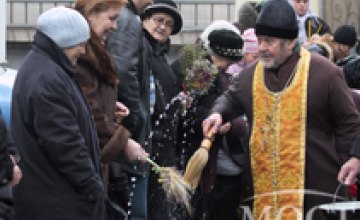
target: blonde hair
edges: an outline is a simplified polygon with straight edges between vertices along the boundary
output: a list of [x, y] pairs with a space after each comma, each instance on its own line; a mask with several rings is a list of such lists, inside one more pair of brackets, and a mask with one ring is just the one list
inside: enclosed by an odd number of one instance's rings
[[118, 7], [120, 8], [124, 6], [127, 2], [127, 0], [77, 0], [75, 4], [75, 9], [85, 16], [86, 16], [92, 12], [98, 13], [101, 12], [108, 10], [111, 7]]

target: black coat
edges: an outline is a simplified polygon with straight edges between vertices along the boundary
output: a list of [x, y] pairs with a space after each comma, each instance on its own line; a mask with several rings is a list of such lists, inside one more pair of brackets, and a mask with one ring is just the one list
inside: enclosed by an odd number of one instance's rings
[[23, 178], [14, 190], [15, 210], [15, 218], [19, 220], [26, 219], [62, 220], [66, 219], [77, 220], [102, 220], [104, 215], [104, 188], [100, 174], [100, 154], [99, 143], [94, 123], [86, 101], [74, 78], [74, 68], [60, 48], [44, 34], [36, 32], [33, 48], [25, 58], [19, 70], [13, 90], [12, 109], [11, 132], [21, 156], [20, 167], [23, 173]]
[[[146, 144], [151, 129], [149, 109], [149, 84], [150, 62], [150, 51], [144, 46], [145, 42], [139, 17], [137, 14], [136, 9], [131, 0], [126, 7], [122, 8], [117, 23], [118, 29], [110, 34], [107, 41], [107, 47], [113, 59], [120, 82], [118, 86], [118, 100], [122, 102], [129, 108], [130, 112], [129, 116], [124, 119], [122, 123], [131, 133], [133, 139], [140, 143], [147, 152], [151, 152], [151, 146]], [[125, 164], [125, 169], [133, 173], [142, 174], [147, 172], [147, 166], [143, 165], [135, 170], [131, 164]]]
[[153, 155], [158, 154], [155, 159], [162, 166], [175, 166], [175, 145], [177, 129], [176, 130], [178, 116], [174, 115], [177, 109], [179, 109], [179, 101], [170, 105], [172, 100], [181, 90], [179, 81], [177, 77], [166, 60], [166, 54], [169, 52], [170, 40], [163, 44], [160, 44], [144, 29], [145, 36], [147, 40], [146, 42], [147, 47], [151, 47], [152, 54], [151, 59], [151, 73], [153, 74], [155, 83], [155, 101], [154, 112], [151, 117], [153, 132], [152, 142], [153, 144]]
[[14, 144], [6, 128], [5, 123], [0, 110], [0, 219], [4, 219], [6, 220], [11, 218], [13, 206], [10, 181], [12, 180], [13, 174], [13, 169], [14, 165], [10, 158], [11, 150], [11, 148], [14, 148]]
[[[154, 77], [155, 85], [155, 94], [156, 100], [154, 108], [154, 112], [151, 117], [153, 131], [152, 142], [152, 151], [151, 158], [161, 166], [167, 166], [174, 167], [176, 164], [176, 148], [177, 134], [178, 116], [176, 112], [179, 107], [179, 102], [175, 102], [170, 105], [172, 98], [176, 96], [180, 91], [180, 85], [175, 74], [172, 70], [165, 57], [169, 50], [170, 43], [169, 39], [165, 44], [159, 44], [145, 29], [146, 45], [152, 51], [151, 62], [151, 71]], [[149, 200], [148, 205], [148, 220], [166, 220], [174, 217], [174, 209], [177, 204], [167, 199], [161, 184], [158, 181], [158, 175], [152, 172], [149, 176], [149, 191], [148, 196]]]

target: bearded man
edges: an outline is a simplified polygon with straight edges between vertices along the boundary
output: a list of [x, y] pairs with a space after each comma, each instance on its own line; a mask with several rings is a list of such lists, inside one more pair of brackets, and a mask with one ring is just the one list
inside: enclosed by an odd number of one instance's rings
[[[294, 9], [287, 0], [269, 0], [264, 5], [256, 21], [256, 33], [259, 45], [259, 60], [245, 69], [234, 81], [226, 92], [217, 99], [212, 109], [212, 113], [203, 123], [203, 130], [206, 135], [211, 128], [216, 133], [220, 125], [244, 113], [249, 120], [251, 131], [250, 143], [248, 151], [248, 164], [249, 168], [246, 172], [250, 177], [249, 189], [253, 188], [250, 197], [253, 205], [252, 214], [255, 219], [302, 219], [307, 218], [320, 219], [316, 206], [332, 201], [332, 196], [338, 186], [337, 173], [341, 165], [348, 157], [350, 149], [355, 139], [360, 133], [360, 119], [345, 81], [341, 70], [328, 60], [317, 55], [311, 54], [301, 47], [296, 48], [296, 39], [298, 35], [298, 25]], [[343, 191], [339, 195], [345, 195]]]

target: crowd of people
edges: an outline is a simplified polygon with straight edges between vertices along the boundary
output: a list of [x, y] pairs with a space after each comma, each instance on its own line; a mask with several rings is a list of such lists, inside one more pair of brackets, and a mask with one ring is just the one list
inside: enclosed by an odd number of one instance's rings
[[[355, 27], [344, 23], [332, 33], [325, 21], [311, 12], [308, 0], [267, 0], [259, 2], [248, 1], [239, 9], [239, 20], [234, 23], [223, 20], [214, 21], [203, 30], [189, 52], [182, 51], [173, 63], [169, 63], [170, 36], [178, 34], [183, 28], [183, 18], [174, 0], [76, 0], [73, 7], [57, 6], [42, 13], [38, 19], [32, 48], [21, 63], [13, 89], [11, 120], [8, 132], [0, 113], [0, 219], [9, 220], [41, 219], [150, 220], [192, 219], [196, 220], [277, 219], [320, 219], [319, 205], [332, 202], [335, 190], [342, 198], [347, 198], [347, 187], [338, 188], [339, 184], [355, 185], [360, 169], [360, 94], [355, 90], [360, 89], [360, 57], [352, 52], [358, 40]], [[204, 138], [211, 139], [212, 146], [209, 152], [209, 159], [202, 173], [198, 187], [193, 188], [191, 203], [193, 209], [190, 214], [178, 198], [169, 197], [157, 172], [151, 170], [149, 159], [164, 167], [176, 167], [182, 174], [190, 158], [199, 147]], [[194, 60], [197, 54], [203, 54], [200, 60]], [[195, 68], [183, 68], [190, 63]], [[193, 75], [203, 74], [200, 80]]]

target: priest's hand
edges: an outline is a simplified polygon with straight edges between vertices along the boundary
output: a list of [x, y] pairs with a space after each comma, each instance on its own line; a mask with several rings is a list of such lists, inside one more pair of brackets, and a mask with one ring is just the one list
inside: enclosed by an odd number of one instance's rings
[[218, 132], [219, 128], [222, 124], [222, 116], [218, 113], [214, 113], [212, 114], [202, 122], [203, 134], [207, 137], [211, 131], [212, 134], [216, 134]]
[[341, 168], [341, 169], [338, 175], [338, 181], [346, 185], [350, 185], [356, 182], [356, 177], [360, 172], [360, 159], [356, 157], [351, 157]]
[[231, 127], [231, 123], [229, 122], [228, 122], [224, 124], [219, 127], [218, 133], [221, 134], [225, 134], [230, 131]]

